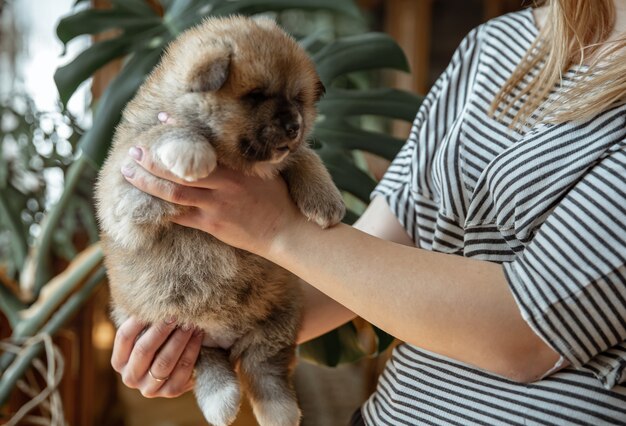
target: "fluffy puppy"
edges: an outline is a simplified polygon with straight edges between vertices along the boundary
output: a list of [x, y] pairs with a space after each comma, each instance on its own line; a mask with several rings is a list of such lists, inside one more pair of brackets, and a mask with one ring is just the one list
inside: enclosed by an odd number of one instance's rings
[[[214, 425], [228, 425], [235, 419], [240, 403], [240, 381], [250, 400], [260, 426], [298, 425], [300, 413], [290, 378], [300, 317], [300, 296], [296, 278], [285, 270], [257, 256], [222, 243], [206, 233], [172, 224], [169, 219], [183, 208], [160, 200], [131, 187], [119, 171], [124, 166], [136, 167], [127, 153], [133, 145], [147, 146], [155, 161], [181, 178], [192, 181], [209, 175], [217, 163], [247, 174], [269, 177], [280, 173], [287, 182], [291, 197], [304, 215], [324, 228], [338, 223], [346, 212], [342, 198], [317, 155], [307, 146], [306, 139], [316, 116], [315, 105], [324, 91], [313, 63], [302, 48], [270, 20], [233, 17], [209, 20], [179, 36], [168, 48], [167, 52], [125, 110], [109, 156], [99, 176], [96, 195], [102, 240], [111, 287], [114, 319], [118, 325], [131, 314], [148, 324], [174, 316], [178, 322], [200, 328], [220, 347], [203, 347], [196, 366], [196, 397], [207, 420]], [[173, 124], [163, 125], [157, 117], [161, 111], [168, 112]], [[143, 169], [136, 168], [136, 173], [153, 180]], [[159, 180], [166, 190], [173, 190], [170, 183]]]

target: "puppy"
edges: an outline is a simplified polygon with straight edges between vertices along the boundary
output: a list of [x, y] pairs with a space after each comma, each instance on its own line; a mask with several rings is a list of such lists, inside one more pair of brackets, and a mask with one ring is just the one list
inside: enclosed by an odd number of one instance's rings
[[[240, 407], [240, 381], [250, 400], [260, 426], [298, 425], [300, 414], [290, 377], [295, 355], [295, 341], [301, 315], [300, 295], [296, 277], [264, 259], [224, 244], [204, 232], [172, 224], [169, 219], [184, 209], [139, 191], [122, 178], [121, 167], [133, 167], [147, 179], [155, 179], [167, 190], [172, 190], [172, 184], [148, 175], [128, 157], [129, 147], [145, 145], [155, 160], [178, 177], [192, 181], [208, 176], [218, 163], [242, 173], [267, 178], [280, 173], [287, 182], [291, 197], [304, 215], [324, 228], [338, 223], [346, 212], [342, 198], [317, 155], [305, 143], [316, 117], [315, 105], [324, 91], [313, 63], [302, 48], [270, 20], [233, 17], [209, 20], [179, 36], [168, 48], [167, 52], [124, 111], [109, 156], [100, 173], [96, 192], [98, 217], [113, 301], [113, 317], [118, 326], [131, 314], [147, 324], [173, 317], [180, 323], [200, 328], [217, 347], [203, 347], [196, 366], [196, 397], [207, 421], [216, 426], [232, 424]], [[162, 124], [157, 117], [161, 111], [170, 115], [172, 124]]]

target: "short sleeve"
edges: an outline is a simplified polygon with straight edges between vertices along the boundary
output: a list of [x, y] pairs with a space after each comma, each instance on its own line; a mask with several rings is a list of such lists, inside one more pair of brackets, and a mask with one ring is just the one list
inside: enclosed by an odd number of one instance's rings
[[610, 388], [626, 381], [626, 139], [611, 148], [568, 192], [538, 229], [523, 253], [514, 261], [503, 264], [505, 275], [524, 318], [538, 335], [575, 367], [591, 370], [606, 388]]
[[481, 36], [484, 25], [471, 31], [464, 39], [453, 55], [449, 65], [433, 86], [420, 107], [413, 123], [409, 138], [371, 195], [371, 198], [382, 195], [403, 225], [408, 228], [405, 218], [411, 216], [409, 210], [420, 200], [415, 197], [425, 198], [424, 203], [437, 198], [431, 171], [435, 152], [460, 117], [473, 85], [477, 70]]

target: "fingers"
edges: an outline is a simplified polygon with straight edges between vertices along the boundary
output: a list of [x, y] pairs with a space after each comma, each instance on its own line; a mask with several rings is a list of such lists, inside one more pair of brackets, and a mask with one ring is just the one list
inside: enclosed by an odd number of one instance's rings
[[127, 364], [136, 340], [139, 335], [146, 326], [133, 317], [128, 318], [118, 330], [115, 337], [113, 347], [113, 351], [111, 360], [111, 364], [115, 371], [121, 373], [123, 369]]
[[227, 168], [219, 165], [212, 171], [210, 175], [191, 184], [201, 187], [211, 189], [217, 189], [236, 186], [237, 185], [241, 185], [245, 179], [259, 179], [258, 177], [246, 176], [240, 172]]
[[139, 389], [144, 397], [176, 397], [192, 389], [194, 384], [193, 373], [194, 367], [200, 351], [203, 335], [200, 330], [177, 328], [174, 321], [160, 323], [147, 327], [132, 317], [123, 323], [116, 334], [111, 362], [114, 369], [122, 375], [122, 380], [127, 387]]
[[174, 370], [181, 356], [193, 334], [193, 330], [177, 328], [169, 337], [165, 344], [159, 350], [152, 362], [148, 370], [148, 375], [144, 377], [143, 384], [141, 387], [142, 394], [149, 397], [158, 396], [157, 392], [169, 381]]
[[128, 387], [135, 388], [140, 387], [149, 369], [156, 354], [172, 332], [176, 327], [175, 321], [165, 322], [152, 325], [137, 339], [131, 352], [127, 363], [121, 371], [123, 381]]
[[142, 191], [153, 196], [172, 203], [183, 206], [198, 206], [211, 195], [209, 190], [198, 188], [166, 181], [152, 176], [133, 167], [123, 167], [121, 171], [128, 182]]
[[191, 182], [183, 180], [166, 169], [160, 164], [156, 162], [146, 147], [138, 146], [134, 146], [129, 149], [128, 155], [132, 158], [143, 168], [151, 174], [162, 179], [187, 186], [196, 186], [197, 182]]
[[194, 384], [193, 372], [196, 361], [200, 352], [203, 335], [202, 331], [196, 331], [191, 336], [187, 344], [182, 348], [182, 352], [174, 368], [170, 373], [169, 378], [161, 387], [157, 393], [157, 396], [168, 397], [176, 397], [192, 389]]

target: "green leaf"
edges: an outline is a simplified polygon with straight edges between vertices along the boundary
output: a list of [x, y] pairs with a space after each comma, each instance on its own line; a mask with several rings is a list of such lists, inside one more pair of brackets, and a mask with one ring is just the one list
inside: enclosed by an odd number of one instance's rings
[[[5, 189], [8, 185], [9, 171], [9, 167], [8, 162], [4, 160], [3, 155], [3, 151], [4, 150], [0, 149], [0, 191]], [[1, 136], [4, 137], [4, 135]]]
[[318, 337], [312, 341], [301, 344], [298, 349], [298, 357], [307, 360], [311, 362], [332, 367], [338, 365], [342, 350], [337, 331], [333, 330], [323, 335]]
[[169, 8], [170, 10], [174, 3], [178, 3], [177, 2], [176, 0], [159, 0], [159, 2], [166, 12]]
[[168, 29], [171, 34], [175, 36], [181, 33], [187, 29], [201, 22], [206, 17], [210, 16], [214, 6], [215, 0], [176, 0], [163, 5], [165, 8], [165, 13], [163, 19], [163, 23]]
[[375, 115], [404, 120], [412, 123], [423, 98], [408, 92], [395, 89], [386, 88], [366, 90], [350, 90], [331, 88], [327, 92], [318, 105], [318, 109], [321, 114], [331, 117], [358, 115]]
[[148, 17], [152, 16], [153, 17], [157, 16], [156, 12], [149, 4], [146, 0], [110, 0], [114, 7], [121, 9], [134, 14], [138, 16]]
[[310, 54], [317, 52], [323, 48], [327, 44], [321, 40], [321, 35], [327, 31], [323, 30], [319, 30], [305, 37], [298, 39], [298, 43]]
[[357, 19], [362, 19], [361, 13], [356, 5], [351, 1], [325, 0], [238, 0], [234, 1], [224, 2], [213, 9], [211, 13], [217, 15], [245, 14], [249, 15], [269, 11], [279, 11], [291, 9], [306, 10], [325, 10], [347, 15]]
[[328, 45], [312, 57], [317, 65], [317, 70], [324, 84], [329, 88], [332, 80], [341, 75], [351, 72], [385, 68], [395, 69], [409, 72], [409, 65], [401, 48], [389, 35], [382, 33], [367, 33], [343, 38]]
[[341, 356], [339, 362], [341, 364], [348, 363], [352, 363], [368, 355], [365, 351], [358, 338], [357, 331], [353, 323], [350, 322], [338, 328], [337, 330], [342, 347]]
[[113, 136], [115, 128], [121, 117], [121, 113], [125, 106], [132, 98], [148, 74], [159, 61], [162, 51], [160, 46], [154, 49], [136, 52], [119, 74], [111, 83], [100, 100], [94, 116], [92, 128], [85, 133], [78, 144], [82, 153], [92, 161], [93, 165], [97, 168], [102, 164], [108, 152]]
[[76, 57], [73, 61], [66, 65], [57, 69], [54, 75], [54, 79], [60, 95], [61, 102], [66, 105], [72, 95], [81, 83], [90, 77], [94, 72], [114, 59], [124, 55], [131, 50], [131, 45], [128, 37], [119, 37], [115, 39], [107, 40], [96, 43], [88, 48]]
[[89, 237], [89, 243], [92, 244], [98, 241], [99, 237], [98, 230], [98, 225], [95, 218], [95, 214], [93, 209], [91, 203], [86, 200], [81, 198], [76, 198], [77, 208], [77, 212], [84, 228], [87, 233]]
[[20, 211], [18, 211], [10, 205], [9, 201], [6, 197], [6, 190], [0, 191], [0, 224], [11, 232], [11, 246], [14, 259], [14, 264], [19, 268], [23, 266], [28, 250], [27, 239], [27, 233], [20, 218]]
[[87, 9], [66, 17], [61, 20], [57, 27], [57, 37], [65, 44], [77, 36], [85, 34], [97, 34], [104, 31], [112, 29], [121, 29], [136, 32], [161, 24], [161, 20], [156, 16], [140, 17], [118, 9], [99, 10], [97, 9]]
[[[75, 257], [77, 253], [72, 240], [73, 232], [71, 232], [77, 230], [74, 228], [70, 228], [67, 230], [63, 229], [56, 231], [53, 242], [54, 242], [53, 247], [52, 245], [54, 255], [59, 258], [67, 261], [71, 261], [73, 257]], [[74, 212], [69, 212], [72, 214]]]
[[361, 346], [357, 336], [356, 329], [352, 323], [348, 323], [336, 329], [311, 341], [300, 345], [298, 349], [298, 355], [302, 358], [314, 363], [334, 367], [340, 364], [345, 363], [353, 362], [367, 355]]
[[191, 11], [197, 11], [197, 9], [208, 4], [209, 8], [213, 2], [202, 1], [200, 0], [171, 0], [173, 1], [162, 2], [166, 12], [165, 14], [165, 18], [170, 20], [174, 20]]
[[51, 277], [51, 247], [55, 233], [70, 201], [74, 195], [74, 190], [82, 178], [85, 170], [89, 164], [85, 156], [82, 156], [73, 162], [66, 172], [65, 177], [65, 186], [61, 196], [55, 205], [49, 210], [41, 224], [41, 230], [36, 240], [32, 250], [24, 264], [20, 276], [20, 284], [21, 288], [31, 291], [37, 296], [42, 287]]
[[366, 151], [380, 156], [389, 160], [393, 159], [404, 144], [405, 141], [396, 138], [385, 134], [372, 132], [360, 129], [341, 120], [326, 120], [317, 124], [314, 130], [314, 137], [333, 146], [345, 149], [354, 149]]
[[358, 219], [360, 215], [356, 213], [348, 208], [344, 217], [342, 221], [344, 223], [350, 225], [354, 224]]
[[337, 186], [340, 190], [349, 192], [365, 203], [369, 203], [369, 197], [376, 184], [375, 180], [366, 173], [358, 168], [345, 152], [331, 147], [324, 146], [316, 152], [322, 159]]
[[197, 0], [176, 0], [171, 2], [171, 5], [165, 5], [166, 11], [164, 17], [164, 21], [170, 25], [176, 26], [177, 28], [181, 28], [181, 24], [193, 17], [197, 18], [198, 22], [205, 16], [209, 14], [213, 10], [215, 1]]
[[372, 327], [375, 333], [377, 341], [377, 354], [380, 354], [386, 350], [391, 344], [395, 339], [392, 335], [390, 335], [372, 324]]

